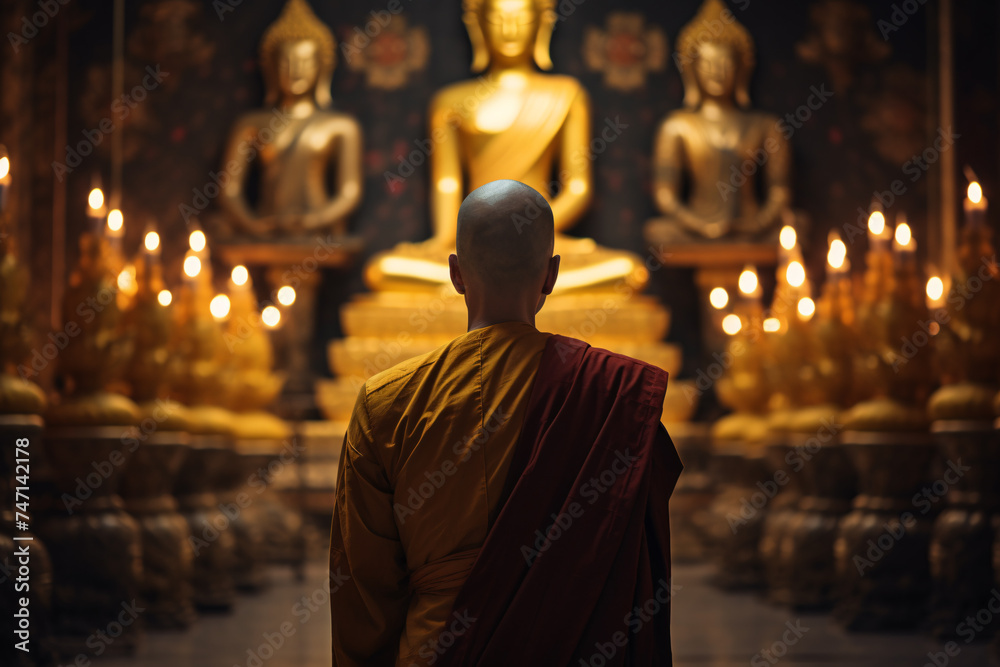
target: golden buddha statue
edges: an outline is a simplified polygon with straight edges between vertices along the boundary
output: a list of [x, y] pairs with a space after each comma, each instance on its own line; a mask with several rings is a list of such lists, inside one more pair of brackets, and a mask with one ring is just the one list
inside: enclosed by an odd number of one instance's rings
[[[706, 0], [695, 18], [680, 33], [677, 44], [677, 61], [685, 88], [684, 108], [670, 113], [658, 131], [654, 153], [654, 200], [663, 216], [647, 222], [646, 238], [663, 243], [750, 242], [770, 243], [776, 239], [783, 215], [787, 215], [791, 200], [789, 178], [791, 153], [787, 141], [790, 127], [772, 115], [750, 110], [749, 81], [755, 61], [753, 40], [747, 30], [737, 22], [721, 0]], [[763, 177], [763, 202], [758, 199], [758, 180]]]
[[[632, 289], [641, 289], [648, 280], [648, 271], [634, 254], [601, 248], [591, 239], [574, 238], [563, 235], [587, 209], [594, 191], [590, 160], [584, 159], [591, 137], [589, 100], [580, 83], [572, 77], [539, 73], [536, 68], [551, 69], [549, 43], [557, 19], [554, 0], [464, 0], [464, 19], [473, 47], [473, 71], [487, 70], [483, 76], [446, 87], [435, 96], [429, 109], [430, 135], [435, 144], [431, 157], [431, 211], [433, 236], [423, 243], [402, 245], [374, 257], [364, 271], [367, 283], [373, 290], [422, 290], [450, 283], [447, 257], [454, 252], [458, 210], [465, 195], [483, 184], [501, 179], [513, 179], [526, 183], [545, 196], [553, 211], [556, 231], [555, 252], [563, 258], [555, 292], [577, 289], [608, 288], [624, 280]], [[512, 224], [529, 224], [537, 212], [528, 207], [522, 219], [512, 220]]]
[[[331, 31], [317, 18], [305, 0], [288, 0], [278, 20], [268, 28], [260, 45], [260, 61], [265, 80], [267, 108], [246, 113], [236, 120], [224, 154], [220, 201], [228, 216], [221, 224], [228, 235], [241, 233], [257, 240], [306, 236], [320, 232], [344, 235], [348, 216], [361, 202], [362, 186], [361, 168], [362, 142], [360, 125], [350, 116], [329, 110], [331, 80], [336, 61], [336, 45]], [[245, 184], [252, 160], [259, 160], [260, 181], [256, 206], [247, 201]], [[332, 177], [333, 193], [328, 192], [327, 183]]]

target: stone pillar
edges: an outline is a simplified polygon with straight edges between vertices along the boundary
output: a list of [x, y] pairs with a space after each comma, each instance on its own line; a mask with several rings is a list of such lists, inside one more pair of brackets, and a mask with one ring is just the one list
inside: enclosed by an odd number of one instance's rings
[[121, 426], [48, 427], [43, 435], [47, 475], [52, 486], [49, 510], [38, 520], [38, 533], [49, 549], [52, 561], [54, 586], [53, 603], [54, 627], [57, 649], [60, 654], [93, 653], [95, 643], [103, 648], [102, 655], [131, 654], [142, 637], [144, 620], [139, 602], [142, 567], [140, 528], [136, 521], [124, 511], [118, 488], [122, 473], [133, 451], [122, 442], [129, 427]]
[[[52, 569], [49, 553], [41, 539], [31, 531], [30, 518], [28, 531], [16, 526], [15, 503], [26, 502], [29, 518], [37, 516], [36, 508], [40, 500], [38, 479], [42, 466], [42, 419], [36, 415], [22, 414], [0, 414], [0, 631], [4, 638], [0, 651], [0, 663], [14, 667], [47, 667], [55, 664], [52, 633]], [[19, 599], [26, 596], [28, 600], [30, 634], [27, 654], [15, 647], [15, 643], [22, 641], [14, 632], [19, 629], [19, 619], [15, 618]], [[19, 577], [24, 578], [21, 572], [23, 552], [27, 549], [27, 581], [30, 587], [27, 594], [15, 590]], [[25, 474], [28, 482], [26, 496], [16, 496], [17, 487], [22, 487]], [[16, 458], [28, 460], [20, 469]]]
[[135, 438], [138, 445], [121, 484], [121, 491], [126, 509], [139, 524], [142, 539], [143, 575], [140, 587], [147, 623], [154, 628], [187, 628], [195, 619], [192, 584], [193, 553], [190, 529], [186, 520], [178, 511], [178, 504], [172, 493], [177, 476], [189, 450], [187, 433], [160, 431]]
[[229, 439], [224, 435], [191, 434], [190, 450], [181, 467], [175, 486], [175, 493], [180, 511], [187, 521], [190, 532], [193, 557], [192, 583], [194, 594], [194, 602], [197, 608], [210, 611], [230, 611], [235, 601], [235, 583], [233, 573], [236, 543], [230, 520], [220, 509], [219, 494], [224, 486], [224, 480], [236, 462], [236, 455], [229, 445]]
[[844, 431], [842, 441], [858, 474], [859, 492], [853, 503], [853, 510], [841, 520], [835, 545], [838, 591], [834, 614], [838, 621], [851, 631], [881, 631], [911, 629], [923, 621], [931, 587], [930, 568], [928, 554], [933, 521], [933, 508], [925, 512], [913, 501], [932, 478], [929, 471], [937, 450], [929, 434], [922, 432], [880, 432]]
[[[994, 579], [993, 563], [994, 527], [1000, 502], [1000, 435], [989, 421], [939, 420], [932, 423], [932, 431], [943, 452], [945, 463], [938, 489], [931, 489], [932, 499], [940, 498], [939, 492], [945, 493], [948, 505], [935, 521], [930, 550], [931, 569], [934, 582], [929, 629], [935, 636], [944, 639], [956, 639], [956, 627], [967, 617], [984, 608], [991, 596]], [[992, 634], [995, 630], [991, 624], [985, 631]]]

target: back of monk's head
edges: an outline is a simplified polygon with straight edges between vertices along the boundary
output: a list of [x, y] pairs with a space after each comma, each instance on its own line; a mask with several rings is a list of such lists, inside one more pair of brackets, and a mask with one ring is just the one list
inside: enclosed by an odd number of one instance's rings
[[458, 215], [456, 251], [463, 275], [467, 281], [471, 280], [486, 288], [519, 289], [538, 287], [544, 280], [549, 260], [553, 257], [554, 223], [552, 211], [544, 197], [531, 187], [514, 180], [498, 180], [486, 184], [471, 192], [462, 204]]

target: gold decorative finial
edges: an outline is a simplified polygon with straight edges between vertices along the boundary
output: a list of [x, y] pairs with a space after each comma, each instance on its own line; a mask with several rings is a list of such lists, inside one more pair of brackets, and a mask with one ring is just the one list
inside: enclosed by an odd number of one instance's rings
[[320, 68], [315, 92], [317, 104], [322, 108], [328, 108], [331, 102], [330, 89], [333, 71], [336, 65], [336, 43], [332, 32], [315, 14], [306, 0], [288, 0], [277, 20], [268, 27], [260, 44], [260, 59], [267, 89], [267, 101], [272, 104], [277, 101], [279, 88], [277, 83], [276, 58], [280, 44], [303, 41], [313, 41], [316, 45]]
[[737, 67], [735, 74], [736, 84], [735, 96], [738, 104], [745, 108], [750, 106], [749, 89], [749, 79], [755, 65], [754, 42], [749, 32], [735, 17], [722, 0], [705, 0], [696, 16], [680, 31], [675, 59], [685, 86], [685, 107], [696, 108], [702, 100], [692, 67], [699, 56], [698, 51], [705, 44], [723, 45], [730, 48]]

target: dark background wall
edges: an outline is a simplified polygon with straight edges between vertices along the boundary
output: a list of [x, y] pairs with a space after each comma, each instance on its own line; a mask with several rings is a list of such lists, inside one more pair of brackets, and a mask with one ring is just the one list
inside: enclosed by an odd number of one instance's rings
[[[893, 2], [851, 3], [870, 12], [865, 20], [848, 30], [829, 20], [812, 21], [810, 11], [822, 3], [797, 0], [742, 0], [729, 5], [755, 38], [758, 61], [751, 88], [754, 107], [782, 116], [805, 103], [813, 86], [836, 90], [834, 96], [794, 133], [794, 204], [812, 223], [804, 245], [812, 279], [821, 282], [827, 231], [856, 220], [858, 207], [867, 208], [874, 190], [887, 190], [895, 179], [903, 179], [907, 189], [890, 210], [907, 212], [922, 252], [935, 242], [937, 173], [933, 170], [912, 182], [904, 164], [932, 144], [937, 131], [937, 2], [910, 0], [915, 12], [884, 39], [878, 21], [892, 21]], [[130, 222], [155, 217], [165, 241], [165, 264], [177, 279], [188, 232], [178, 210], [218, 167], [223, 144], [237, 114], [262, 105], [263, 88], [256, 56], [260, 37], [282, 8], [281, 0], [246, 0], [221, 15], [217, 8], [226, 3], [189, 0], [130, 0], [126, 7], [127, 89], [139, 82], [146, 66], [159, 66], [170, 75], [132, 110], [124, 124], [125, 160], [123, 209]], [[592, 95], [594, 136], [609, 117], [629, 126], [595, 161], [596, 198], [590, 212], [573, 231], [607, 245], [645, 252], [641, 225], [654, 213], [650, 193], [650, 155], [657, 122], [681, 104], [682, 84], [670, 57], [662, 71], [650, 72], [644, 88], [626, 93], [606, 86], [603, 73], [588, 70], [583, 52], [586, 28], [602, 28], [612, 11], [635, 11], [666, 35], [671, 56], [679, 30], [695, 15], [701, 0], [585, 0], [560, 22], [553, 39], [554, 71], [578, 77]], [[340, 64], [333, 79], [334, 106], [355, 116], [365, 129], [365, 202], [352, 218], [351, 231], [364, 239], [368, 253], [429, 235], [426, 163], [399, 187], [388, 188], [385, 178], [426, 134], [426, 108], [432, 93], [445, 84], [469, 77], [470, 47], [463, 27], [459, 0], [401, 0], [409, 26], [423, 27], [430, 37], [428, 62], [397, 90], [379, 90], [366, 85], [365, 74]], [[993, 0], [961, 0], [955, 3], [956, 122], [958, 165], [970, 164], [979, 174], [987, 194], [1000, 206], [1000, 133], [998, 129], [998, 4]], [[76, 0], [65, 9], [69, 44], [67, 141], [72, 144], [109, 114], [112, 4], [106, 0]], [[674, 308], [675, 322], [670, 338], [685, 346], [689, 371], [699, 364], [698, 307], [690, 271], [659, 271], [650, 289]], [[71, 263], [92, 173], [99, 170], [108, 184], [108, 140], [66, 177], [68, 259]], [[315, 359], [325, 369], [323, 342], [339, 334], [337, 306], [364, 286], [358, 270], [324, 276]], [[381, 0], [313, 1], [314, 10], [342, 41], [387, 4]], [[803, 57], [802, 48], [817, 34], [848, 45], [841, 56]], [[138, 248], [142, 224], [130, 224], [125, 248]], [[850, 246], [854, 266], [861, 266], [865, 242]]]

